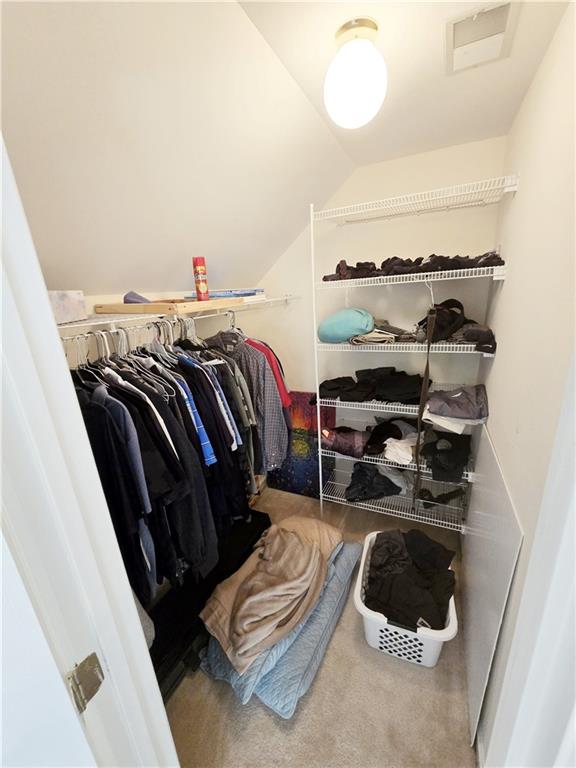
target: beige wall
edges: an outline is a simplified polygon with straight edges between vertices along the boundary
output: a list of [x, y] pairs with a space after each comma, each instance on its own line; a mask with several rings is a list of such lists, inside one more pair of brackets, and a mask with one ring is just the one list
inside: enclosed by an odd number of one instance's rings
[[509, 491], [525, 531], [525, 538], [504, 624], [483, 717], [481, 740], [486, 747], [489, 743], [499, 695], [549, 466], [554, 438], [574, 346], [574, 7], [564, 17], [517, 116], [510, 133], [505, 164], [506, 171], [520, 174], [520, 187], [513, 202], [503, 208], [499, 229], [499, 238], [508, 260], [507, 280], [494, 300], [490, 313], [490, 322], [498, 338], [498, 353], [486, 376], [491, 414], [488, 426]]
[[[497, 206], [479, 208], [343, 227], [326, 224], [316, 225], [317, 279], [334, 269], [340, 257], [353, 264], [357, 261], [372, 260], [378, 263], [389, 256], [416, 257], [433, 253], [477, 255], [497, 246]], [[362, 167], [354, 171], [328, 202], [327, 206], [349, 204], [496, 176], [502, 173], [506, 142], [504, 138], [495, 138]], [[305, 229], [260, 282], [269, 295], [276, 295], [287, 292], [299, 294], [302, 299], [285, 310], [263, 313], [251, 319], [251, 330], [261, 332], [277, 350], [284, 362], [291, 388], [309, 391], [315, 388], [314, 372], [312, 302], [309, 230]], [[430, 294], [424, 284], [349, 290], [349, 305], [364, 307], [375, 315], [408, 328], [423, 317], [430, 302]], [[491, 280], [437, 284], [433, 287], [436, 301], [454, 297], [462, 300], [469, 316], [479, 321], [484, 321]], [[445, 355], [433, 357], [432, 375], [435, 380], [447, 383], [462, 383], [475, 381], [478, 374], [478, 362], [475, 358]], [[322, 378], [353, 372], [360, 364], [367, 368], [376, 363], [376, 357], [368, 353], [322, 354], [321, 360]], [[317, 291], [318, 315], [322, 317], [344, 306], [345, 292], [341, 289]], [[420, 355], [389, 355], [391, 363], [409, 371], [422, 371], [424, 361]]]
[[308, 200], [321, 204], [348, 175], [353, 165], [331, 132], [238, 3], [4, 2], [2, 6], [2, 129], [46, 281], [50, 289], [82, 289], [87, 294], [121, 294], [131, 289], [143, 292], [182, 291], [193, 287], [191, 256], [205, 255], [212, 287], [248, 287], [265, 273], [305, 224]]

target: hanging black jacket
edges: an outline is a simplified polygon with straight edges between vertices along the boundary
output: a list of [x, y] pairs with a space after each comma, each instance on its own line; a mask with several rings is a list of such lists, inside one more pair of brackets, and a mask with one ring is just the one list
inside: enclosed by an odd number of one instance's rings
[[207, 484], [215, 520], [219, 531], [229, 527], [235, 519], [246, 518], [250, 513], [246, 498], [244, 481], [236, 453], [231, 450], [231, 437], [218, 405], [212, 386], [202, 371], [192, 366], [180, 364], [179, 369], [190, 389], [217, 459], [217, 463], [208, 468], [207, 477]]
[[181, 554], [195, 571], [205, 577], [218, 561], [217, 544], [217, 537], [201, 462], [194, 448], [188, 439], [184, 429], [178, 422], [164, 398], [135, 373], [119, 368], [117, 373], [126, 381], [148, 396], [162, 419], [171, 438], [188, 482], [188, 492], [182, 499], [175, 502], [167, 508], [168, 519]]
[[107, 504], [129, 580], [133, 590], [141, 602], [145, 605], [152, 599], [147, 574], [147, 568], [140, 541], [139, 528], [139, 521], [142, 515], [139, 493], [132, 474], [129, 461], [122, 438], [114, 421], [109, 412], [101, 404], [92, 402], [88, 392], [77, 389], [77, 394]]

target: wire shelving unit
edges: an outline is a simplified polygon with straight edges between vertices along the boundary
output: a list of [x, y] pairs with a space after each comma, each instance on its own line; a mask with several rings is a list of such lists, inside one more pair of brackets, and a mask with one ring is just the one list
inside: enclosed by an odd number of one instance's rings
[[[329, 501], [463, 532], [471, 484], [474, 479], [473, 462], [469, 462], [462, 479], [466, 493], [456, 503], [428, 506], [419, 500], [413, 509], [411, 498], [396, 496], [358, 502], [347, 501], [345, 492], [350, 480], [352, 460], [321, 448], [322, 408], [354, 410], [374, 414], [414, 417], [418, 415], [418, 405], [383, 401], [349, 402], [319, 397], [319, 361], [322, 353], [365, 352], [381, 355], [411, 353], [426, 354], [426, 345], [415, 343], [369, 344], [361, 345], [320, 343], [317, 339], [318, 316], [317, 311], [317, 293], [338, 289], [378, 287], [414, 283], [425, 283], [432, 293], [431, 283], [441, 281], [480, 279], [503, 280], [506, 275], [506, 266], [478, 267], [396, 275], [323, 281], [316, 274], [315, 227], [324, 223], [342, 225], [374, 222], [381, 220], [497, 204], [518, 190], [518, 176], [507, 175], [390, 198], [321, 210], [310, 207], [310, 244], [312, 268], [312, 282], [314, 349], [316, 376], [320, 502]], [[490, 358], [494, 355], [476, 351], [474, 344], [444, 342], [432, 343], [431, 353], [438, 354], [483, 355]], [[355, 461], [403, 468], [381, 456], [364, 457]], [[459, 385], [437, 384], [430, 389], [453, 390]], [[431, 471], [421, 464], [420, 473], [429, 478]], [[410, 473], [418, 470], [413, 461], [405, 469]], [[421, 482], [423, 488], [436, 481], [425, 479]], [[326, 469], [332, 470], [326, 481]]]

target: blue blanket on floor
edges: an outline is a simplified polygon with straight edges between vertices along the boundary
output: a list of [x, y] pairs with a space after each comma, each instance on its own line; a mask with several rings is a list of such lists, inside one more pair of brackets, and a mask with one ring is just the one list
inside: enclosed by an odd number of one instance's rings
[[294, 714], [298, 701], [308, 690], [314, 678], [346, 601], [352, 573], [362, 550], [361, 545], [354, 543], [344, 543], [329, 566], [328, 575], [322, 595], [309, 617], [279, 642], [259, 655], [243, 675], [238, 674], [215, 639], [211, 637], [207, 650], [201, 662], [201, 669], [216, 679], [224, 680], [232, 686], [239, 701], [243, 704], [247, 703], [254, 694], [267, 706], [282, 717], [289, 718]]

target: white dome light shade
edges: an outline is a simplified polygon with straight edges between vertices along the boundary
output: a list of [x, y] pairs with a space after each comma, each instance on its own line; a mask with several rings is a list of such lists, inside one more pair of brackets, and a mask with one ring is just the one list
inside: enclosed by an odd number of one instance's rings
[[370, 40], [363, 38], [355, 38], [342, 45], [328, 68], [324, 83], [324, 101], [327, 112], [334, 123], [345, 129], [357, 129], [369, 123], [377, 114], [381, 108], [386, 95], [388, 80], [387, 69], [383, 57]]

